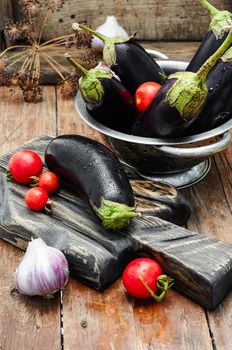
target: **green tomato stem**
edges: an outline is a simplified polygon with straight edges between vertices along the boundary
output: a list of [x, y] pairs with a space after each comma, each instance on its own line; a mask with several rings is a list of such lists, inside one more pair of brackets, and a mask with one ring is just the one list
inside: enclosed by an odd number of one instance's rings
[[13, 179], [13, 177], [9, 169], [6, 171], [6, 178], [8, 181], [12, 181]]
[[153, 290], [149, 287], [142, 276], [140, 276], [142, 275], [138, 276], [144, 286], [149, 292], [152, 298], [153, 298], [158, 302], [162, 301], [166, 295], [171, 286], [174, 284], [174, 279], [171, 278], [165, 275], [160, 275], [157, 279], [157, 286], [161, 292], [159, 295], [156, 295]]

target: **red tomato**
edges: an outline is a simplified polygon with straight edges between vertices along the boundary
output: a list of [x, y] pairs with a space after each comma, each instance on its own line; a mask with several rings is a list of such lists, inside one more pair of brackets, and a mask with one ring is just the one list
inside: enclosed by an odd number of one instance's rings
[[137, 258], [129, 263], [125, 269], [122, 276], [123, 283], [126, 290], [129, 294], [137, 298], [144, 299], [150, 298], [151, 294], [146, 288], [143, 284], [139, 277], [140, 276], [142, 277], [150, 289], [155, 293], [157, 293], [159, 289], [156, 284], [158, 276], [162, 275], [162, 271], [160, 265], [152, 259], [148, 258]]
[[42, 161], [39, 155], [35, 152], [31, 150], [21, 150], [17, 152], [10, 158], [8, 165], [8, 167], [11, 175], [14, 179], [15, 181], [19, 183], [26, 184], [31, 182], [31, 176], [37, 176], [42, 172], [43, 166]]
[[160, 84], [153, 82], [145, 82], [138, 87], [135, 94], [135, 101], [137, 110], [141, 113], [145, 111], [151, 103], [154, 98], [157, 94], [161, 86]]
[[37, 187], [33, 187], [26, 192], [25, 197], [25, 201], [27, 206], [34, 211], [38, 211], [42, 209], [46, 206], [48, 199], [48, 194], [43, 188]]
[[38, 186], [41, 188], [45, 189], [47, 193], [53, 193], [57, 191], [59, 184], [59, 180], [56, 174], [50, 171], [46, 171], [46, 172], [40, 174], [38, 178]]

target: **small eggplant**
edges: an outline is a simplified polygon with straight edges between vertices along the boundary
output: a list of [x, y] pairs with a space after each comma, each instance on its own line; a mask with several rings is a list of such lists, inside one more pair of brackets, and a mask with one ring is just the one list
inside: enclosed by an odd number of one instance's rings
[[118, 37], [114, 38], [110, 38], [87, 27], [81, 24], [73, 23], [73, 30], [82, 30], [94, 35], [104, 42], [103, 59], [108, 66], [118, 75], [122, 83], [129, 91], [133, 96], [138, 86], [145, 82], [151, 81], [153, 82], [162, 83], [164, 79], [164, 72], [150, 55], [146, 51], [145, 49], [131, 38], [126, 39]]
[[66, 54], [67, 60], [77, 69], [82, 73], [82, 77], [79, 80], [79, 87], [87, 109], [93, 118], [108, 127], [121, 132], [127, 132], [137, 116], [135, 106], [134, 99], [125, 87], [121, 83], [114, 74], [107, 66], [99, 65], [93, 69], [87, 70], [77, 63], [73, 58]]
[[211, 17], [211, 22], [209, 28], [209, 30], [206, 35], [194, 56], [186, 69], [188, 71], [197, 72], [204, 63], [221, 45], [225, 40], [228, 35], [232, 19], [232, 14], [228, 11], [221, 11], [217, 9], [206, 0], [200, 0], [201, 4], [207, 9]]
[[232, 116], [232, 47], [230, 47], [225, 53], [218, 61], [211, 71], [208, 75], [206, 81], [206, 85], [208, 89], [208, 95], [204, 106], [202, 110], [194, 121], [186, 130], [186, 135], [191, 135], [201, 133], [213, 129], [229, 120]]
[[189, 128], [201, 111], [206, 102], [209, 91], [206, 84], [206, 80], [209, 73], [219, 59], [229, 47], [232, 42], [232, 33], [230, 32], [226, 39], [219, 48], [201, 67], [196, 73], [192, 72], [178, 72], [170, 75], [166, 81], [161, 87], [158, 93], [146, 111], [138, 117], [131, 129], [131, 133], [135, 135], [147, 137], [179, 137], [184, 135], [187, 128]]
[[45, 153], [45, 161], [48, 168], [59, 176], [63, 180], [72, 186], [74, 192], [78, 193], [86, 200], [95, 216], [101, 221], [103, 226], [107, 229], [116, 230], [120, 230], [129, 224], [131, 219], [140, 215], [135, 212], [134, 201], [134, 197], [132, 189], [124, 169], [115, 155], [104, 145], [88, 138], [77, 135], [62, 135], [53, 139], [48, 146]]

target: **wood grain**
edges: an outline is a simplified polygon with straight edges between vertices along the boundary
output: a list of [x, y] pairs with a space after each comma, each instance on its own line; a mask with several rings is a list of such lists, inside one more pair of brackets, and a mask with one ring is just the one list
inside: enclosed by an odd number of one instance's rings
[[[186, 195], [189, 199], [194, 209], [192, 217], [188, 224], [188, 228], [195, 230], [206, 232], [207, 236], [216, 238], [232, 244], [231, 230], [232, 220], [232, 196], [231, 198], [232, 190], [232, 174], [231, 170], [232, 166], [232, 144], [227, 150], [215, 156], [210, 172], [205, 179], [193, 187], [185, 191]], [[213, 340], [218, 349], [229, 350], [231, 346], [232, 314], [231, 308], [232, 306], [232, 297], [230, 294], [227, 299], [219, 305], [219, 307], [213, 312], [207, 312], [209, 320], [209, 324]]]
[[[60, 299], [58, 294], [54, 300], [48, 300], [41, 298], [29, 298], [21, 296], [15, 291], [14, 274], [17, 267], [23, 256], [22, 251], [1, 240], [0, 243], [0, 254], [1, 258], [0, 269], [0, 348], [8, 350], [23, 349], [49, 349], [60, 350], [61, 345], [60, 334]], [[9, 89], [1, 87], [0, 111], [1, 115], [0, 130], [0, 154], [2, 154], [30, 138], [41, 133], [50, 134], [55, 134], [55, 92], [53, 87], [45, 87], [44, 92], [46, 97], [43, 103], [37, 104], [28, 104], [24, 103], [20, 94], [9, 92]]]
[[5, 24], [9, 21], [9, 19], [13, 17], [13, 11], [12, 0], [1, 0], [0, 5], [0, 51], [10, 44], [9, 43], [8, 39], [5, 38], [4, 33]]
[[[107, 349], [112, 349], [123, 350], [132, 348], [134, 350], [173, 349], [194, 350], [198, 349], [225, 350], [230, 350], [232, 346], [231, 337], [231, 319], [232, 309], [231, 296], [228, 296], [225, 300], [215, 311], [207, 313], [207, 318], [204, 310], [175, 291], [170, 292], [164, 304], [158, 305], [152, 301], [135, 303], [125, 295], [120, 279], [102, 294], [94, 291], [71, 278], [65, 291], [64, 302], [64, 337], [65, 349], [85, 348], [87, 350], [97, 349], [102, 350], [101, 345]], [[196, 232], [198, 224], [200, 232], [207, 229], [206, 235], [212, 234], [226, 241], [231, 242], [228, 230], [231, 226], [228, 208], [231, 207], [231, 190], [228, 186], [231, 182], [231, 153], [228, 151], [217, 158], [205, 180], [197, 185], [197, 191], [190, 189], [184, 193], [191, 201], [194, 213], [188, 223], [188, 227]], [[6, 297], [8, 292], [3, 276], [13, 275], [17, 262], [13, 267], [14, 255], [20, 254], [18, 250], [5, 242], [1, 242], [0, 260], [1, 272], [1, 307], [4, 317], [1, 313], [1, 338], [0, 345], [5, 349], [10, 349], [14, 350], [17, 345], [12, 337], [11, 345], [7, 348], [2, 345], [9, 335], [9, 328], [14, 333], [15, 327], [3, 327], [7, 315], [11, 322], [24, 318], [24, 326], [30, 328], [31, 319], [25, 316], [25, 310], [20, 305], [20, 310], [13, 310], [18, 306]], [[31, 106], [23, 102], [20, 94], [12, 96], [7, 89], [0, 88], [1, 99], [0, 110], [1, 114], [0, 125], [0, 132], [1, 154], [2, 154], [23, 142], [19, 133], [15, 130], [14, 125], [20, 126], [19, 120], [24, 119], [24, 115]], [[57, 130], [63, 133], [74, 133], [80, 131], [98, 140], [99, 135], [94, 133], [89, 127], [82, 125], [81, 119], [77, 117], [75, 109], [71, 101], [63, 100], [58, 93], [58, 105], [57, 112], [53, 102], [52, 107], [54, 116], [57, 116], [58, 125]], [[167, 46], [173, 58], [183, 54], [182, 60], [188, 57], [195, 48], [196, 43], [152, 43], [153, 48]], [[210, 212], [218, 213], [213, 218], [213, 224], [208, 222], [212, 230], [203, 223], [208, 214], [203, 214], [202, 210], [198, 211], [201, 206], [207, 207]], [[5, 143], [2, 128], [7, 129], [8, 119], [1, 116], [10, 113], [13, 108], [14, 112], [9, 120], [10, 125]], [[221, 228], [222, 220], [217, 224], [217, 220], [221, 213], [217, 208], [217, 203], [222, 203], [220, 207], [223, 213], [225, 204], [227, 216], [223, 217], [224, 222]], [[38, 302], [37, 309], [42, 317], [46, 319], [46, 314]], [[54, 349], [52, 342], [57, 339], [51, 327], [51, 344], [50, 349]], [[214, 188], [218, 181], [222, 183], [220, 191]], [[200, 196], [201, 200], [199, 204], [196, 192], [202, 191]], [[36, 342], [32, 348], [36, 350], [41, 348]], [[17, 348], [28, 349], [31, 347], [23, 348], [21, 340]], [[33, 129], [32, 125], [25, 124], [25, 128]], [[45, 101], [50, 98], [46, 92], [44, 96]], [[208, 198], [209, 192], [211, 192], [210, 201]], [[10, 301], [6, 306], [5, 299]], [[20, 109], [17, 105], [25, 106]], [[39, 332], [43, 331], [42, 324]], [[101, 338], [106, 342], [104, 346]], [[46, 343], [42, 348], [46, 350]], [[21, 109], [22, 116], [18, 115]], [[51, 86], [50, 91], [55, 92]], [[215, 197], [212, 204], [211, 199]], [[19, 315], [23, 309], [24, 313]], [[16, 134], [19, 138], [18, 142]]]
[[[190, 61], [200, 44], [200, 42], [182, 42], [178, 43], [178, 50], [177, 47], [176, 42], [161, 42], [139, 41], [140, 44], [146, 49], [150, 49], [162, 52], [166, 55], [171, 59], [176, 60], [185, 60]], [[84, 48], [72, 49], [74, 48], [68, 50], [69, 53], [74, 56], [77, 61], [87, 69], [95, 67], [98, 62], [102, 59], [102, 53], [97, 53], [92, 49], [88, 48]], [[41, 83], [46, 85], [47, 84], [59, 84], [60, 78], [58, 75], [45, 60], [41, 59]], [[73, 69], [64, 57], [64, 53], [67, 51], [64, 47], [62, 48], [56, 48], [48, 50], [47, 53], [53, 58], [57, 60], [60, 64], [71, 72]], [[21, 49], [17, 49], [12, 51], [9, 51], [6, 55], [6, 57], [13, 55]], [[15, 72], [21, 63], [11, 67], [11, 72]], [[86, 61], [86, 57], [90, 56], [94, 59], [90, 61]]]
[[[206, 32], [209, 24], [209, 17], [205, 9], [203, 9], [198, 1], [186, 0], [168, 0], [164, 1], [156, 0], [152, 1], [134, 0], [120, 0], [116, 2], [112, 0], [106, 2], [102, 0], [90, 0], [84, 2], [80, 0], [66, 0], [62, 9], [50, 17], [49, 24], [43, 34], [44, 40], [53, 36], [57, 36], [72, 32], [71, 26], [74, 21], [85, 22], [94, 28], [96, 28], [103, 23], [108, 15], [113, 15], [117, 17], [120, 24], [126, 29], [129, 34], [136, 32], [139, 39], [166, 40], [200, 40]], [[214, 0], [212, 4], [221, 9], [232, 10], [231, 0]], [[39, 13], [38, 20], [38, 28], [41, 27], [46, 11]]]

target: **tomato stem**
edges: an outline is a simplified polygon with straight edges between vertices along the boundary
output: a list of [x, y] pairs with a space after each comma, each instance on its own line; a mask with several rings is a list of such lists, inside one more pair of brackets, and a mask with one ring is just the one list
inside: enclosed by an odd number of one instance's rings
[[52, 206], [54, 202], [50, 199], [49, 198], [44, 208], [45, 213], [47, 214], [51, 214], [52, 210]]
[[157, 286], [161, 292], [160, 295], [156, 295], [153, 290], [149, 287], [142, 276], [139, 276], [139, 278], [144, 286], [149, 292], [152, 298], [153, 298], [158, 302], [162, 301], [167, 293], [169, 289], [174, 283], [174, 279], [171, 278], [165, 275], [160, 275], [157, 279]]
[[38, 177], [36, 176], [31, 176], [30, 178], [32, 181], [30, 184], [31, 187], [37, 187], [38, 185]]
[[12, 181], [13, 179], [13, 177], [9, 169], [8, 171], [7, 169], [6, 174], [6, 178], [8, 181]]

